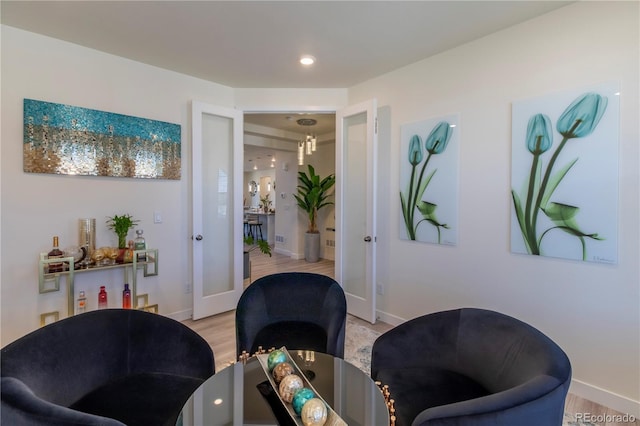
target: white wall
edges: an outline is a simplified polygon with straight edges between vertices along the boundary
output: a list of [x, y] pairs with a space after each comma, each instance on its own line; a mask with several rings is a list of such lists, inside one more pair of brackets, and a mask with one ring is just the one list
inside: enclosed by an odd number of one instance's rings
[[[298, 223], [297, 206], [296, 201], [292, 194], [296, 193], [297, 177], [297, 155], [293, 152], [278, 152], [279, 165], [276, 170], [276, 191], [277, 207], [275, 219], [275, 233], [276, 237], [282, 237], [282, 241], [276, 241], [274, 251], [294, 258], [298, 258], [299, 249], [297, 235], [303, 231], [304, 223]], [[286, 163], [286, 171], [282, 165]]]
[[[139, 219], [149, 247], [160, 249], [160, 276], [139, 279], [139, 293], [150, 293], [150, 303], [158, 303], [162, 314], [184, 319], [191, 313], [193, 295], [187, 289], [191, 284], [191, 165], [190, 100], [197, 100], [220, 106], [250, 105], [253, 111], [283, 110], [296, 111], [330, 111], [345, 104], [347, 89], [234, 89], [2, 25], [1, 47], [2, 59], [2, 125], [0, 181], [2, 185], [1, 226], [2, 235], [1, 306], [1, 344], [5, 345], [39, 326], [39, 313], [57, 310], [66, 312], [66, 299], [61, 292], [38, 295], [37, 262], [38, 254], [50, 250], [52, 235], [59, 235], [62, 247], [78, 244], [78, 218], [95, 217], [98, 225], [97, 246], [115, 245], [115, 235], [104, 224], [108, 215], [128, 213]], [[22, 104], [24, 97], [176, 123], [182, 126], [182, 180], [150, 180], [29, 174], [22, 172]], [[122, 271], [84, 273], [76, 276], [76, 290], [86, 290], [90, 306], [96, 302], [98, 285], [107, 284], [112, 307], [118, 306], [124, 279]], [[162, 212], [163, 224], [153, 224], [153, 211]]]
[[[640, 397], [639, 304], [639, 152], [638, 148], [639, 4], [635, 2], [581, 2], [349, 88], [349, 104], [376, 97], [389, 126], [381, 140], [380, 177], [389, 179], [389, 191], [380, 191], [379, 218], [379, 251], [389, 257], [379, 259], [380, 277], [386, 293], [377, 302], [383, 318], [395, 322], [435, 311], [466, 306], [487, 307], [515, 316], [543, 330], [567, 352], [574, 368], [572, 391], [637, 415]], [[511, 254], [509, 246], [510, 214], [511, 103], [517, 100], [610, 81], [621, 83], [620, 154], [619, 265], [607, 265]], [[459, 244], [453, 248], [399, 240], [401, 210], [398, 204], [400, 151], [400, 125], [452, 113], [461, 113], [461, 129], [459, 203]]]
[[[3, 345], [38, 327], [40, 313], [55, 310], [67, 311], [63, 292], [38, 295], [37, 262], [39, 253], [50, 251], [52, 235], [59, 235], [61, 248], [78, 244], [78, 218], [89, 217], [97, 218], [97, 246], [113, 246], [117, 242], [115, 234], [104, 225], [108, 215], [128, 213], [140, 220], [148, 246], [160, 250], [159, 277], [138, 279], [139, 292], [150, 293], [150, 303], [158, 303], [162, 313], [172, 313], [192, 309], [192, 294], [185, 294], [185, 286], [190, 280], [190, 115], [190, 101], [195, 99], [224, 106], [233, 106], [233, 92], [231, 88], [153, 67], [2, 25], [2, 161], [1, 165], [2, 197], [2, 340]], [[155, 180], [51, 175], [24, 173], [22, 169], [23, 98], [29, 98], [96, 109], [181, 124], [182, 134], [182, 178], [178, 180]], [[112, 307], [116, 307], [122, 290], [124, 278], [122, 270], [108, 273], [76, 274], [76, 290], [86, 290], [90, 307], [97, 303], [98, 286], [106, 283]], [[153, 225], [153, 213], [156, 209], [162, 213], [163, 223]]]
[[240, 88], [235, 90], [235, 98], [237, 106], [247, 112], [301, 112], [305, 111], [324, 112], [333, 112], [337, 109], [345, 107], [347, 99], [347, 89], [246, 89]]

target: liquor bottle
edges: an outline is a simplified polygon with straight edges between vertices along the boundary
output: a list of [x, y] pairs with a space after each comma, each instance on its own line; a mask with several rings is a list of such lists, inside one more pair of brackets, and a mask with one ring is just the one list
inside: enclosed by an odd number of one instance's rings
[[123, 309], [131, 309], [131, 292], [129, 288], [129, 284], [125, 283], [124, 285], [123, 296]]
[[80, 290], [79, 295], [79, 296], [77, 300], [77, 310], [76, 314], [80, 314], [86, 312], [86, 299], [85, 292]]
[[129, 263], [133, 262], [134, 248], [134, 244], [133, 240], [129, 240], [128, 243], [128, 248], [125, 249], [123, 261], [125, 262], [123, 263]]
[[[53, 246], [52, 250], [48, 252], [47, 257], [49, 259], [63, 258], [64, 254], [59, 248], [59, 241], [58, 236], [53, 236]], [[63, 263], [62, 262], [58, 263], [48, 263], [48, 273], [61, 272], [63, 269]]]
[[[139, 229], [135, 231], [137, 236], [134, 241], [134, 249], [137, 250], [145, 250], [146, 248], [146, 244], [145, 239], [143, 236], [143, 229]], [[137, 257], [137, 261], [146, 261], [146, 253], [138, 253]]]
[[101, 309], [107, 309], [108, 307], [107, 293], [105, 287], [106, 286], [100, 286], [100, 291], [98, 297], [98, 308]]

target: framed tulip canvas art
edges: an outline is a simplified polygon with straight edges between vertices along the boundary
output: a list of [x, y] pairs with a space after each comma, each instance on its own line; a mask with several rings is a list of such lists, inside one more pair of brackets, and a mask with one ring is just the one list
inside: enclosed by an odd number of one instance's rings
[[512, 108], [512, 162], [511, 193], [512, 199], [511, 252], [611, 264], [617, 263], [619, 96], [618, 84], [610, 83], [591, 88], [574, 90], [530, 100], [514, 102]]
[[458, 113], [401, 126], [400, 186], [399, 201], [402, 214], [402, 222], [400, 228], [400, 238], [408, 240], [445, 245], [457, 245], [458, 197], [459, 136], [460, 132]]

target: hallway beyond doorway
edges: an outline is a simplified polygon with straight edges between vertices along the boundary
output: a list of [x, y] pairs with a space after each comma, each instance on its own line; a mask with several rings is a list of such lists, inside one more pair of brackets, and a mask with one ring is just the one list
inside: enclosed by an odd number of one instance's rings
[[288, 256], [274, 252], [272, 257], [262, 253], [258, 250], [253, 250], [250, 254], [250, 279], [244, 280], [244, 287], [248, 286], [251, 282], [261, 277], [275, 273], [286, 272], [307, 272], [325, 275], [335, 278], [335, 270], [334, 261], [323, 259], [315, 263], [306, 262], [304, 259], [296, 260]]

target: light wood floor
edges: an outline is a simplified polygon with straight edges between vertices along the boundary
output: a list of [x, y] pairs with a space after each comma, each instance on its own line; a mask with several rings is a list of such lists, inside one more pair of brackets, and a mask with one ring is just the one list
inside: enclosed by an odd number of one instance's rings
[[[231, 311], [196, 321], [188, 320], [183, 322], [200, 334], [211, 346], [215, 356], [216, 372], [234, 362], [235, 358], [235, 311]], [[270, 257], [260, 253], [256, 250], [251, 253], [251, 280], [245, 280], [245, 287], [256, 279], [273, 273], [303, 271], [323, 274], [334, 278], [334, 261], [322, 260], [316, 263], [308, 263], [303, 260], [294, 260], [286, 256], [275, 253]], [[593, 416], [605, 416], [620, 415], [616, 411], [577, 396], [570, 393], [567, 398], [565, 408], [567, 412], [572, 414], [581, 413], [589, 413]], [[357, 322], [380, 332], [385, 332], [393, 326], [379, 321], [374, 325], [354, 317]], [[623, 425], [640, 426], [640, 419], [632, 423], [597, 423], [598, 426], [606, 426]]]

